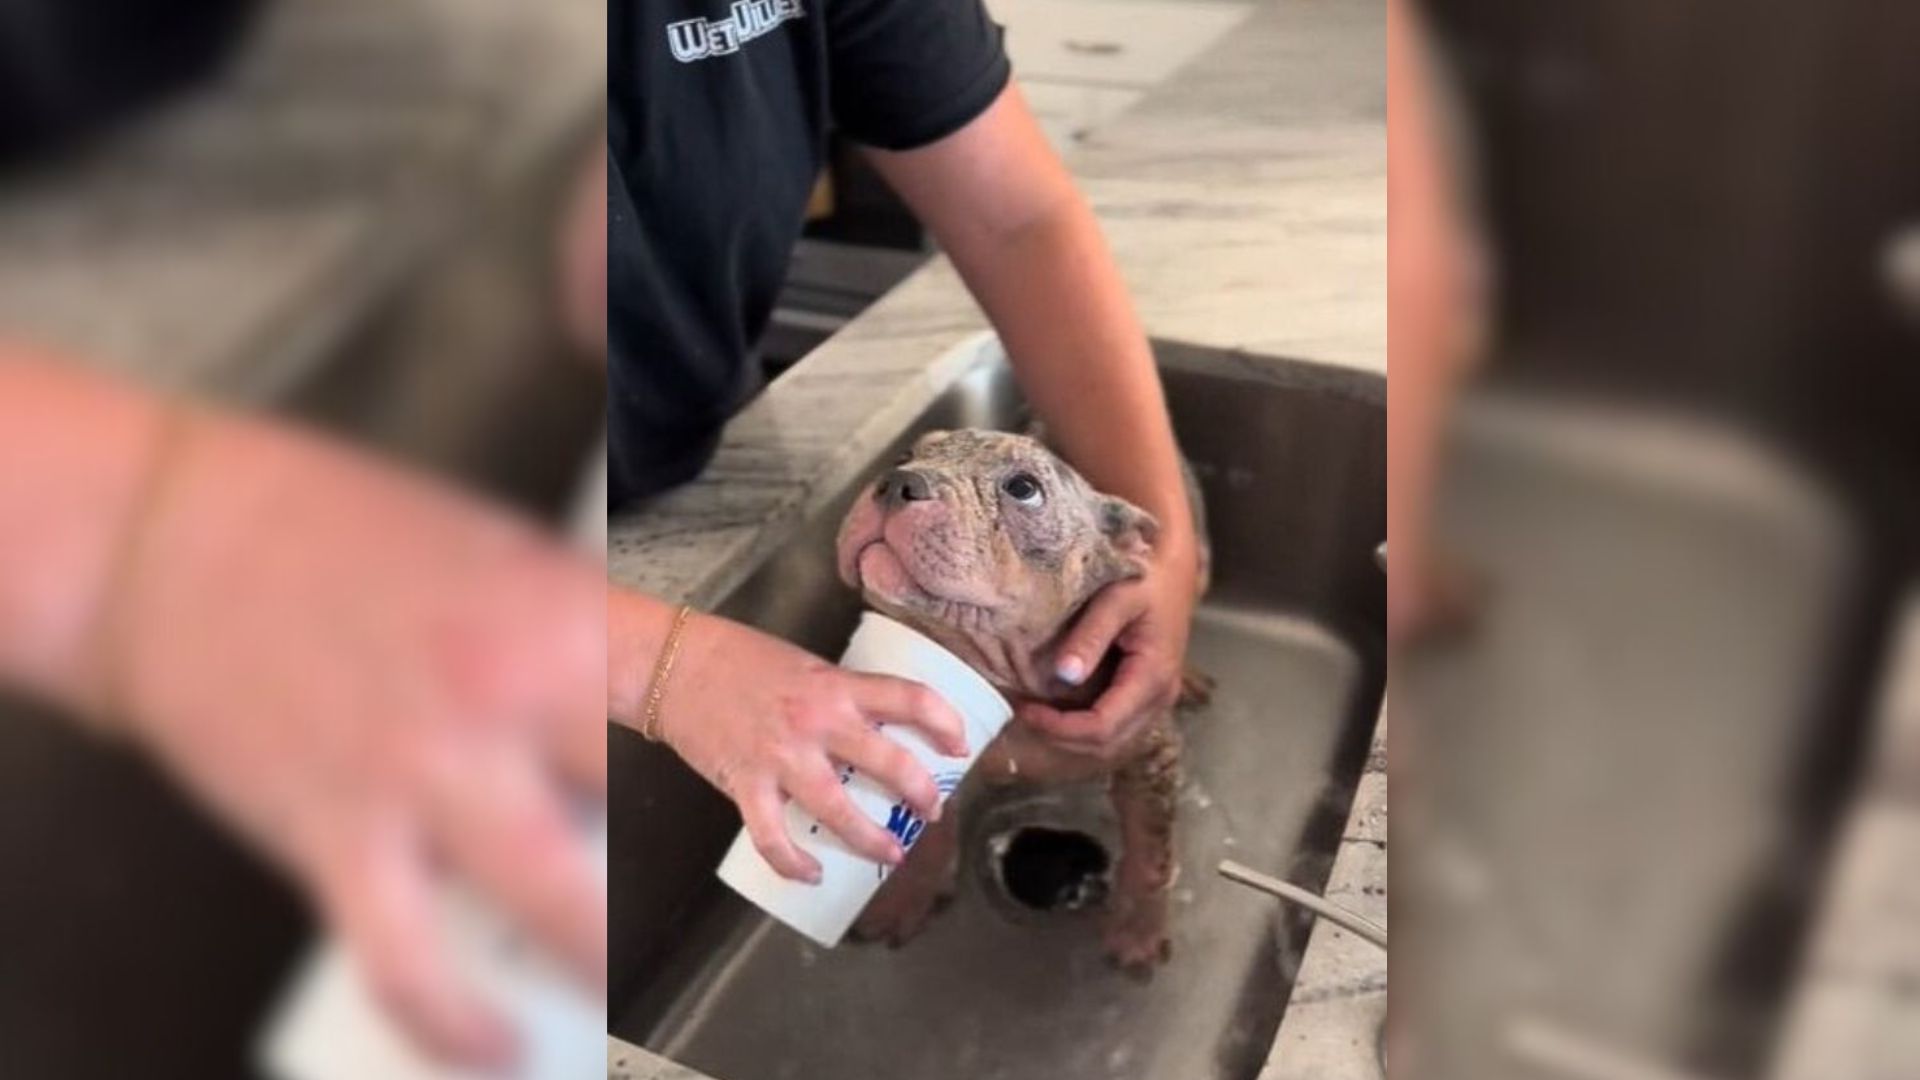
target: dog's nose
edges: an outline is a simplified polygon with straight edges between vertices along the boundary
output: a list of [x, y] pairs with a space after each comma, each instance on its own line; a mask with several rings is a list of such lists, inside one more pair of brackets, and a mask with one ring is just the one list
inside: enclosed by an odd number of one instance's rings
[[896, 468], [882, 476], [876, 493], [879, 499], [888, 506], [897, 506], [912, 502], [929, 500], [933, 498], [931, 484], [923, 474], [909, 469]]

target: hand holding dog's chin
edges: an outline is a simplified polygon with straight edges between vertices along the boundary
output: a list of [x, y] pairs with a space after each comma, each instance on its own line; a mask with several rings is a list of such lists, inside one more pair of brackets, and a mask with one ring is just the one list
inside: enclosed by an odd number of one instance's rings
[[1107, 759], [1122, 754], [1153, 718], [1173, 706], [1181, 689], [1187, 643], [1198, 592], [1197, 554], [1189, 538], [1162, 537], [1142, 577], [1109, 585], [1096, 595], [1055, 652], [1056, 677], [1064, 687], [1083, 682], [1111, 648], [1119, 650], [1120, 660], [1110, 684], [1087, 709], [1063, 710], [1034, 701], [1020, 706], [1019, 718], [1070, 750]]

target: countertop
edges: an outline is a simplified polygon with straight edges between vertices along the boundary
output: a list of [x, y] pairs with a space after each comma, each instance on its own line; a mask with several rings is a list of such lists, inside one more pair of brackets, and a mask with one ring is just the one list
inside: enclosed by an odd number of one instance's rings
[[[1267, 1064], [1258, 1080], [1380, 1080], [1385, 1074], [1380, 1055], [1387, 1008], [1388, 958], [1385, 951], [1355, 934], [1322, 920], [1313, 929]], [[1387, 717], [1382, 714], [1325, 890], [1324, 898], [1384, 926], [1388, 926], [1388, 850]]]
[[[1086, 133], [1066, 159], [1102, 223], [1150, 335], [1385, 373], [1386, 289], [1384, 10], [1363, 0], [1275, 0], [1253, 5], [1243, 22], [1121, 116]], [[936, 257], [777, 381], [730, 425], [714, 462], [700, 480], [610, 522], [608, 570], [617, 583], [698, 605], [734, 587], [820, 501], [843, 488], [878, 443], [887, 442], [958, 374], [969, 354], [954, 347], [988, 327], [948, 261]], [[1263, 1080], [1297, 1077], [1379, 1077], [1374, 1038], [1385, 1009], [1386, 956], [1364, 942], [1323, 923], [1311, 937], [1290, 1010]], [[1336, 901], [1385, 921], [1385, 755], [1376, 752], [1362, 783], [1329, 887]], [[697, 1080], [697, 1074], [611, 1039], [608, 1074], [621, 1080]]]
[[1771, 1080], [1872, 1080], [1911, 1075], [1920, 1057], [1920, 591], [1905, 597], [1879, 698], [1872, 747], [1862, 786], [1842, 826], [1834, 868], [1830, 871], [1800, 980], [1788, 1011]]

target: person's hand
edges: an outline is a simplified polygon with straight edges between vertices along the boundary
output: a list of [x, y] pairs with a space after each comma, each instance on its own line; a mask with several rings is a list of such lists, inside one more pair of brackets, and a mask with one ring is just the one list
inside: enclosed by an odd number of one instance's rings
[[115, 722], [155, 754], [200, 800], [295, 876], [350, 952], [376, 996], [428, 1052], [457, 1062], [496, 1066], [512, 1059], [514, 1033], [450, 970], [438, 938], [440, 866], [479, 888], [597, 990], [604, 986], [606, 905], [603, 885], [570, 820], [569, 793], [604, 797], [604, 572], [507, 517], [390, 468], [268, 425], [204, 417], [179, 445], [114, 599], [108, 663]]
[[1078, 685], [1097, 669], [1111, 647], [1121, 654], [1111, 683], [1087, 709], [1064, 711], [1036, 701], [1021, 704], [1016, 717], [1072, 751], [1107, 760], [1125, 751], [1153, 718], [1176, 703], [1183, 683], [1185, 655], [1198, 588], [1196, 565], [1190, 545], [1156, 548], [1143, 577], [1109, 585], [1096, 595], [1056, 647], [1054, 658], [1055, 676], [1068, 685]]
[[893, 866], [901, 862], [905, 852], [891, 834], [859, 812], [844, 790], [837, 762], [854, 766], [900, 796], [927, 821], [939, 819], [940, 795], [932, 778], [910, 752], [881, 734], [878, 726], [898, 722], [920, 730], [944, 753], [961, 757], [967, 750], [963, 719], [939, 694], [919, 683], [888, 676], [849, 672], [783, 641], [740, 624], [712, 616], [696, 616], [685, 626], [682, 649], [660, 712], [660, 735], [687, 763], [736, 803], [755, 847], [774, 869], [790, 879], [817, 882], [822, 868], [787, 832], [784, 803], [791, 799], [862, 856]]

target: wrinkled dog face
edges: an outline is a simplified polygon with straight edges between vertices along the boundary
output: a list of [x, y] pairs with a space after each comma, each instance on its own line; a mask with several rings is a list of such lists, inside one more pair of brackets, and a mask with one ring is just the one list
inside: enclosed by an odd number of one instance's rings
[[1088, 599], [1108, 582], [1139, 576], [1156, 526], [1149, 515], [1124, 500], [1101, 494], [1036, 439], [1002, 432], [965, 430], [921, 436], [908, 456], [859, 498], [842, 527], [838, 545], [839, 572], [876, 609], [947, 640], [956, 633], [975, 643], [1038, 648]]

